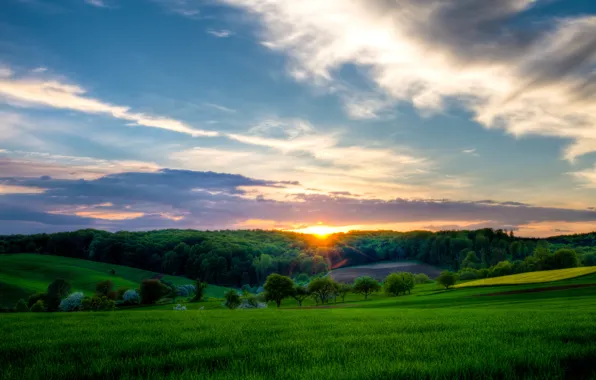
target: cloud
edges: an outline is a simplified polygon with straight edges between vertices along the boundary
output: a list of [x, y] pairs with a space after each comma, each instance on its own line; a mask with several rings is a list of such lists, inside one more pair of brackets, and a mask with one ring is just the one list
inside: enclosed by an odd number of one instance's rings
[[152, 0], [153, 2], [158, 4], [164, 8], [170, 13], [175, 14], [191, 19], [195, 20], [200, 19], [201, 12], [195, 1], [191, 0]]
[[197, 136], [206, 136], [210, 137], [217, 136], [218, 132], [197, 129], [181, 121], [166, 117], [149, 115], [144, 113], [133, 112], [129, 107], [125, 106], [114, 105], [88, 96], [86, 90], [77, 85], [69, 84], [56, 80], [33, 77], [15, 77], [11, 72], [9, 76], [0, 77], [0, 100], [11, 105], [23, 107], [35, 107], [52, 108], [108, 116], [128, 122], [128, 125], [156, 128]]
[[224, 29], [219, 30], [209, 29], [208, 28], [207, 33], [215, 37], [220, 38], [227, 38], [233, 36], [234, 34], [232, 31]]
[[204, 106], [212, 108], [223, 112], [230, 113], [236, 113], [236, 111], [237, 110], [220, 105], [212, 103], [204, 103]]
[[461, 151], [464, 154], [476, 157], [479, 157], [479, 154], [478, 154], [476, 149], [474, 148], [472, 149], [465, 149]]
[[584, 170], [573, 172], [567, 173], [570, 175], [578, 182], [579, 182], [581, 187], [586, 188], [592, 189], [596, 189], [596, 164], [593, 168], [589, 168]]
[[265, 187], [282, 190], [287, 186], [300, 186], [296, 181], [280, 181], [262, 180], [233, 174], [162, 169], [153, 173], [129, 172], [110, 174], [92, 180], [56, 179], [48, 176], [36, 177], [5, 177], [0, 179], [1, 185], [25, 190], [16, 192], [0, 193], [0, 233], [21, 232], [66, 230], [88, 227], [116, 230], [126, 229], [189, 228], [209, 229], [230, 228], [246, 225], [254, 225], [256, 221], [266, 221], [268, 226], [305, 226], [323, 223], [329, 226], [366, 226], [395, 225], [405, 229], [424, 226], [505, 226], [530, 229], [534, 224], [543, 227], [549, 223], [557, 228], [567, 228], [571, 224], [593, 225], [596, 220], [596, 211], [529, 206], [516, 202], [500, 202], [491, 200], [467, 201], [398, 198], [389, 200], [355, 198], [342, 191], [332, 195], [314, 194], [301, 194], [283, 201], [277, 201], [261, 197], [246, 197], [245, 187]]
[[[392, 107], [392, 103], [409, 103], [422, 112], [440, 112], [455, 104], [472, 112], [476, 121], [488, 128], [502, 128], [514, 136], [539, 135], [556, 137], [572, 141], [562, 155], [569, 160], [596, 150], [596, 99], [593, 95], [596, 88], [596, 15], [552, 18], [531, 13], [540, 2], [532, 0], [500, 0], [488, 2], [484, 0], [402, 0], [398, 1], [376, 0], [305, 0], [298, 2], [279, 0], [219, 0], [225, 4], [239, 8], [253, 15], [261, 22], [263, 45], [289, 56], [288, 71], [295, 79], [326, 88], [344, 98], [339, 72], [345, 66], [354, 65], [363, 71], [381, 97], [389, 97], [386, 107]], [[358, 118], [374, 118], [378, 111], [374, 104], [346, 103], [348, 115]]]
[[107, 7], [107, 6], [103, 0], [85, 0], [85, 4], [86, 3], [93, 6], [103, 8]]

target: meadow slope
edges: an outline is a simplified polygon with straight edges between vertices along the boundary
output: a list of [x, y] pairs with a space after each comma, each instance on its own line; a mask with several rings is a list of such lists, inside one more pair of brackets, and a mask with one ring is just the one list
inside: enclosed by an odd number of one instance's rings
[[596, 273], [596, 266], [589, 267], [581, 267], [555, 270], [531, 272], [483, 279], [471, 281], [459, 284], [454, 287], [458, 288], [486, 286], [507, 285], [528, 284], [544, 283], [569, 279], [579, 277]]

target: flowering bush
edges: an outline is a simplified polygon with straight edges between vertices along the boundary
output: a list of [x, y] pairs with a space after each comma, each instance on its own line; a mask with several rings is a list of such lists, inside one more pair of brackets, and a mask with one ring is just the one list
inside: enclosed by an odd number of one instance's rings
[[139, 304], [141, 299], [139, 295], [136, 290], [130, 289], [123, 293], [122, 298], [125, 304]]
[[187, 285], [178, 286], [177, 288], [177, 292], [179, 296], [184, 297], [188, 297], [195, 293], [197, 291], [196, 290], [195, 286], [191, 284], [187, 284]]
[[252, 309], [256, 308], [258, 309], [267, 308], [267, 303], [263, 302], [249, 302], [251, 301], [245, 299], [242, 302], [238, 307], [240, 309]]
[[173, 310], [180, 311], [185, 311], [187, 310], [186, 306], [182, 306], [181, 304], [177, 304], [173, 309]]
[[61, 301], [58, 308], [60, 311], [69, 312], [76, 311], [80, 310], [84, 296], [83, 292], [76, 292], [71, 294], [65, 298]]

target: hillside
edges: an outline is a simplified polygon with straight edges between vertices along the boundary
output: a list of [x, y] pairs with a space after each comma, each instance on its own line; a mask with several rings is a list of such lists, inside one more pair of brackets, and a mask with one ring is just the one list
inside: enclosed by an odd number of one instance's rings
[[[95, 290], [95, 285], [102, 280], [109, 279], [113, 281], [116, 288], [122, 287], [137, 288], [142, 280], [155, 277], [161, 275], [154, 272], [116, 265], [56, 256], [32, 254], [15, 254], [11, 255], [0, 255], [0, 304], [7, 305], [12, 305], [21, 298], [25, 299], [33, 293], [46, 291], [48, 284], [58, 278], [66, 279], [72, 286], [73, 291], [81, 291], [87, 294], [92, 294]], [[178, 285], [194, 283], [192, 280], [182, 277], [164, 275], [163, 279]], [[217, 297], [222, 297], [225, 288], [210, 285], [206, 292], [206, 296]], [[108, 273], [111, 269], [115, 270], [115, 276]]]
[[395, 262], [383, 262], [374, 264], [344, 267], [332, 270], [329, 275], [337, 281], [352, 283], [357, 277], [364, 276], [370, 276], [381, 282], [387, 275], [396, 272], [424, 273], [431, 278], [437, 277], [440, 273], [441, 269], [427, 264], [414, 261], [399, 261]]
[[555, 282], [585, 276], [596, 273], [596, 266], [589, 267], [581, 267], [555, 270], [531, 272], [477, 280], [471, 281], [456, 285], [456, 288], [509, 285], [531, 284]]

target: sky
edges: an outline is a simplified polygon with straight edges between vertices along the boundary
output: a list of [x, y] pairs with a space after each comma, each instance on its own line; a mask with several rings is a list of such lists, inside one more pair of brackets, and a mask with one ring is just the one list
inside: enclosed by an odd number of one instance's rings
[[92, 228], [114, 231], [170, 228], [215, 229], [279, 229], [318, 233], [355, 230], [426, 230], [504, 228], [522, 236], [537, 237], [596, 231], [596, 1], [587, 0], [112, 0], [3, 0], [0, 4], [0, 234], [53, 232]]

